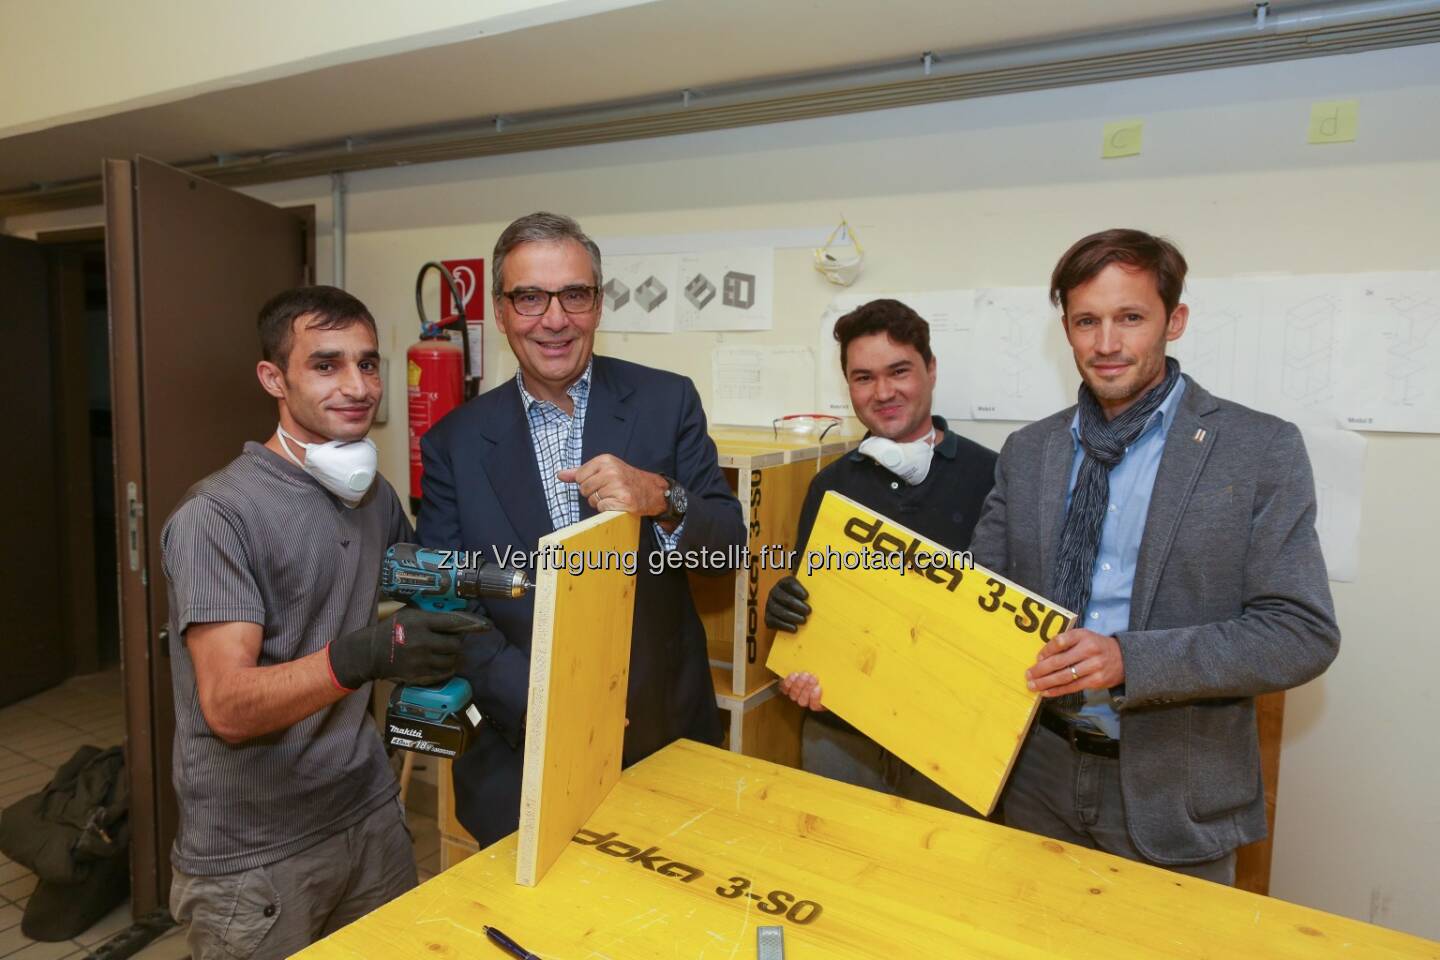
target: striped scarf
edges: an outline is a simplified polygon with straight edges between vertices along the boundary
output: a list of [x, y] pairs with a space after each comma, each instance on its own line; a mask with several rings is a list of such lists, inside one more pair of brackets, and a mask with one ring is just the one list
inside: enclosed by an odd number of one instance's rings
[[[1099, 549], [1103, 524], [1109, 500], [1109, 472], [1123, 458], [1128, 447], [1138, 439], [1154, 411], [1158, 409], [1175, 385], [1181, 372], [1178, 361], [1167, 356], [1165, 379], [1111, 421], [1107, 419], [1089, 388], [1082, 383], [1078, 392], [1080, 442], [1085, 452], [1078, 474], [1061, 535], [1054, 577], [1056, 600], [1083, 618], [1090, 599], [1094, 567]], [[1063, 711], [1078, 710], [1083, 695], [1073, 694], [1058, 698], [1054, 705]]]

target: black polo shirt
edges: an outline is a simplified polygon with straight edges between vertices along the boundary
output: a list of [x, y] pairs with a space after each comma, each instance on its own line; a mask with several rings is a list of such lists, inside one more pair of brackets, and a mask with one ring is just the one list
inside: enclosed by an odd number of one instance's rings
[[[803, 505], [796, 540], [797, 564], [804, 555], [820, 503], [827, 491], [835, 491], [953, 551], [967, 550], [986, 498], [993, 486], [997, 453], [951, 431], [943, 417], [932, 416], [932, 424], [945, 435], [936, 448], [928, 474], [920, 484], [911, 486], [869, 457], [852, 450], [819, 472], [811, 483]], [[813, 715], [834, 726], [850, 727], [831, 713], [821, 712]]]

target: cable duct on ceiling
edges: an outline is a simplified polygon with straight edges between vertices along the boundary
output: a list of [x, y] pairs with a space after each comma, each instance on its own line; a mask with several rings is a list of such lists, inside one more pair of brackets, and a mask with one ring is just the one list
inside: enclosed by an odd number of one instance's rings
[[[347, 138], [334, 142], [179, 164], [180, 168], [223, 184], [246, 185], [368, 169], [689, 133], [1036, 90], [1440, 42], [1440, 0], [1348, 0], [1276, 11], [1263, 2], [1247, 13], [1123, 31], [991, 49], [930, 52], [903, 61], [668, 93], [620, 102], [486, 118], [476, 122]], [[100, 203], [99, 180], [86, 180], [0, 194], [0, 215]]]

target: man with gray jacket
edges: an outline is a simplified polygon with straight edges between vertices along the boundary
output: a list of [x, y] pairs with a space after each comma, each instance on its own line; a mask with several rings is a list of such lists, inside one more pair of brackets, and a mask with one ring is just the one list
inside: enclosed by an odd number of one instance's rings
[[1006, 443], [971, 547], [975, 560], [1077, 612], [1076, 625], [1047, 643], [1026, 675], [1027, 685], [1046, 697], [1002, 798], [1008, 825], [1219, 882], [1234, 883], [1235, 848], [1265, 837], [1266, 820], [1253, 697], [1305, 683], [1324, 671], [1338, 651], [1339, 634], [1314, 521], [1317, 498], [1300, 432], [1293, 424], [1212, 396], [1165, 355], [1165, 345], [1184, 334], [1189, 312], [1180, 300], [1187, 264], [1173, 244], [1140, 231], [1117, 229], [1086, 236], [1067, 250], [1052, 274], [1051, 291], [1083, 381], [1077, 405], [1015, 432]]

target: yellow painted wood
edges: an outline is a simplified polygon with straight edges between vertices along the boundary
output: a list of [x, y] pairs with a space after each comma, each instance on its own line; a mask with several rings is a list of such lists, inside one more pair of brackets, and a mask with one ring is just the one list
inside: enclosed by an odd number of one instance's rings
[[775, 631], [764, 624], [764, 605], [770, 591], [778, 580], [790, 573], [789, 557], [795, 550], [798, 521], [809, 486], [818, 471], [819, 458], [797, 461], [769, 468], [750, 471], [747, 493], [750, 565], [742, 585], [746, 615], [744, 622], [744, 655], [737, 664], [734, 676], [734, 693], [741, 694], [753, 692], [771, 681], [772, 676], [766, 665]]
[[[723, 960], [754, 957], [756, 925], [783, 925], [787, 960], [871, 960], [875, 958], [1270, 958], [1440, 958], [1437, 943], [1061, 843], [682, 740], [628, 770], [583, 830], [535, 888], [514, 885], [516, 839], [501, 841], [298, 955], [308, 960], [503, 957], [484, 937], [482, 926], [494, 925], [546, 960]], [[764, 912], [792, 902], [815, 902], [790, 917]]]
[[[1073, 615], [982, 568], [921, 571], [901, 565], [908, 554], [920, 557], [951, 552], [837, 493], [826, 493], [798, 575], [810, 593], [814, 612], [797, 634], [779, 633], [767, 663], [775, 673], [811, 672], [820, 680], [825, 705], [976, 810], [992, 811], [1038, 704], [1039, 696], [1026, 689], [1023, 675], [1043, 643], [1042, 633], [1054, 637], [1073, 621]], [[869, 559], [874, 568], [843, 569], [852, 563]]]
[[539, 540], [540, 555], [563, 550], [569, 561], [537, 564], [523, 781], [521, 793], [516, 883], [532, 885], [538, 882], [575, 833], [607, 795], [620, 774], [635, 586], [634, 575], [640, 518], [633, 514], [608, 512], [557, 531]]
[[859, 438], [833, 431], [822, 442], [815, 437], [782, 432], [777, 437], [767, 428], [721, 426], [710, 427], [727, 482], [741, 503], [751, 566], [736, 573], [716, 576], [689, 575], [691, 593], [706, 634], [708, 654], [713, 664], [718, 706], [732, 712], [731, 723], [738, 735], [730, 737], [731, 748], [749, 755], [798, 764], [799, 747], [798, 716], [772, 705], [751, 716], [749, 712], [764, 705], [765, 690], [775, 681], [765, 665], [773, 633], [763, 622], [763, 604], [774, 582], [789, 571], [785, 552], [794, 550], [801, 508], [814, 474], [857, 445]]

